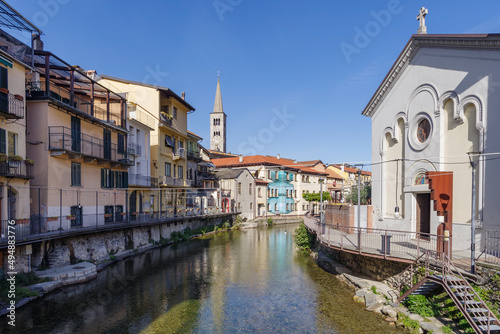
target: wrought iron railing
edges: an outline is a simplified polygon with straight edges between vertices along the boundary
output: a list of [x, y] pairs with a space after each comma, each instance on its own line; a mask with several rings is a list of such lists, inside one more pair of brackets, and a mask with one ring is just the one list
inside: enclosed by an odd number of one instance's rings
[[10, 93], [6, 93], [0, 90], [0, 113], [2, 113], [2, 116], [9, 119], [16, 119], [24, 117], [24, 109], [25, 109], [22, 95], [15, 95]]
[[76, 153], [90, 157], [116, 162], [129, 165], [133, 165], [135, 161], [134, 155], [124, 148], [119, 148], [117, 144], [112, 143], [108, 143], [99, 138], [94, 137], [80, 132], [73, 131], [69, 128], [61, 126], [51, 126], [49, 129], [49, 150], [55, 151], [59, 151], [63, 150], [69, 152]]
[[485, 230], [484, 237], [484, 241], [483, 254], [478, 258], [485, 262], [495, 264], [500, 264], [500, 231], [489, 230]]
[[26, 179], [34, 179], [34, 164], [28, 164], [24, 161], [6, 161], [4, 162], [0, 162], [0, 176], [9, 177], [14, 177]]
[[131, 153], [137, 156], [141, 156], [142, 154], [142, 146], [137, 144], [131, 143], [129, 143], [128, 146], [129, 152], [133, 152]]
[[181, 159], [185, 158], [185, 152], [184, 148], [178, 148], [178, 149], [172, 152], [172, 155], [173, 159], [178, 159], [183, 158]]
[[187, 157], [191, 159], [201, 159], [201, 156], [199, 152], [197, 151], [191, 150], [187, 150]]

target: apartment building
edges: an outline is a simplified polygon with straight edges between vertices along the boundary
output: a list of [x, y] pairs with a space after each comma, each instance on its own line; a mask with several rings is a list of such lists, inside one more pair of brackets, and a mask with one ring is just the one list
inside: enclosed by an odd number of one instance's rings
[[7, 221], [15, 219], [19, 225], [28, 223], [27, 218], [30, 218], [30, 210], [29, 191], [30, 181], [34, 175], [35, 166], [34, 161], [26, 158], [26, 129], [27, 121], [26, 117], [25, 76], [26, 71], [32, 68], [9, 52], [0, 49], [0, 200], [1, 232], [3, 236], [7, 236]]
[[[323, 191], [328, 191], [321, 185], [328, 173], [321, 172], [301, 164], [294, 160], [282, 158], [279, 155], [275, 157], [258, 155], [252, 156], [245, 156], [217, 159], [212, 160], [213, 164], [219, 169], [225, 168], [230, 169], [248, 169], [255, 178], [257, 193], [256, 201], [253, 207], [257, 207], [257, 216], [280, 214], [302, 215], [313, 209], [315, 204], [307, 202], [303, 197], [303, 194], [320, 192], [320, 188], [323, 187]], [[257, 195], [260, 188], [261, 196]], [[266, 195], [263, 195], [264, 188]]]
[[135, 156], [128, 148], [128, 133], [126, 125], [126, 101], [125, 97], [106, 88], [87, 75], [86, 71], [63, 60], [49, 51], [34, 50], [32, 62], [36, 70], [28, 76], [26, 85], [27, 95], [27, 154], [36, 164], [31, 193], [32, 212], [44, 219], [43, 231], [81, 227], [124, 220], [127, 206], [128, 168], [134, 165]]
[[192, 184], [191, 180], [187, 181], [188, 163], [186, 148], [188, 142], [187, 121], [187, 116], [195, 110], [184, 98], [184, 92], [181, 97], [168, 88], [118, 78], [100, 74], [100, 84], [126, 95], [129, 102], [142, 110], [154, 119], [155, 125], [150, 133], [150, 174], [152, 178], [157, 178], [161, 190], [141, 195], [141, 209], [153, 216], [162, 212], [172, 212], [174, 216], [178, 212], [187, 210], [187, 190]]

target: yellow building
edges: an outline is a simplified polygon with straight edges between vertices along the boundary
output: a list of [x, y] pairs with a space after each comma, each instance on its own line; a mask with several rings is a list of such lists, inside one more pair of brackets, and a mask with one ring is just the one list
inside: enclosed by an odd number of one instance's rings
[[35, 161], [35, 178], [32, 183], [31, 195], [32, 213], [42, 218], [41, 232], [78, 227], [91, 227], [103, 224], [126, 220], [127, 208], [128, 167], [134, 164], [134, 155], [130, 153], [127, 147], [126, 112], [126, 99], [104, 87], [89, 77], [80, 67], [72, 66], [52, 53], [35, 49], [33, 62], [37, 72], [28, 74], [26, 88], [28, 92], [27, 101], [27, 156]]
[[175, 214], [186, 206], [185, 199], [185, 190], [192, 184], [187, 179], [188, 166], [186, 150], [188, 141], [187, 120], [187, 115], [196, 109], [184, 100], [184, 92], [181, 97], [168, 88], [117, 78], [101, 74], [99, 83], [117, 92], [126, 93], [128, 101], [141, 108], [154, 118], [157, 124], [151, 132], [150, 142], [151, 176], [158, 179], [159, 185], [162, 192], [155, 191], [147, 196], [148, 200], [142, 202], [143, 209], [161, 213], [165, 211]]
[[17, 219], [18, 229], [25, 228], [29, 231], [28, 218], [30, 218], [29, 202], [29, 180], [33, 178], [34, 166], [30, 160], [26, 160], [26, 130], [25, 97], [25, 72], [31, 67], [8, 53], [0, 49], [0, 212], [2, 224], [0, 238], [7, 236], [7, 220]]

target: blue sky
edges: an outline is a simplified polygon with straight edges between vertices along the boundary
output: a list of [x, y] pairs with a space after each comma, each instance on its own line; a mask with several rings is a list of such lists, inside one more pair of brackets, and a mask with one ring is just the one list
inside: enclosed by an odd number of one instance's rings
[[420, 7], [425, 6], [430, 10], [425, 22], [429, 33], [500, 33], [500, 2], [491, 0], [476, 2], [458, 0], [452, 1], [371, 0], [349, 1], [316, 0], [310, 1], [191, 0], [175, 1], [32, 0], [16, 1], [10, 0], [10, 4], [42, 30], [45, 48], [70, 63], [108, 75], [169, 87], [177, 93], [186, 92], [186, 100], [197, 109], [188, 119], [188, 129], [205, 138], [202, 144], [209, 148], [209, 114], [213, 108], [218, 71], [220, 71], [223, 103], [228, 119], [228, 150], [234, 153], [276, 155], [299, 160], [321, 159], [324, 163], [371, 161], [371, 120], [360, 114], [408, 40], [418, 29], [417, 15]]

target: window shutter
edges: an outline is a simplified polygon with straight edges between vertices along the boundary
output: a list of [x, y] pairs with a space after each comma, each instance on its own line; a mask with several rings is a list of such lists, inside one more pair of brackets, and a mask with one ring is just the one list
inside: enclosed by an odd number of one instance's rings
[[128, 188], [128, 172], [123, 172], [123, 173], [124, 183], [123, 181], [124, 188]]
[[6, 154], [6, 132], [5, 130], [0, 128], [0, 153], [2, 153]]
[[110, 181], [109, 188], [114, 188], [114, 172], [110, 170], [109, 171], [110, 177]]
[[7, 68], [3, 67], [0, 67], [0, 87], [3, 88], [8, 88], [8, 83]]
[[105, 169], [101, 169], [101, 188], [105, 188]]

